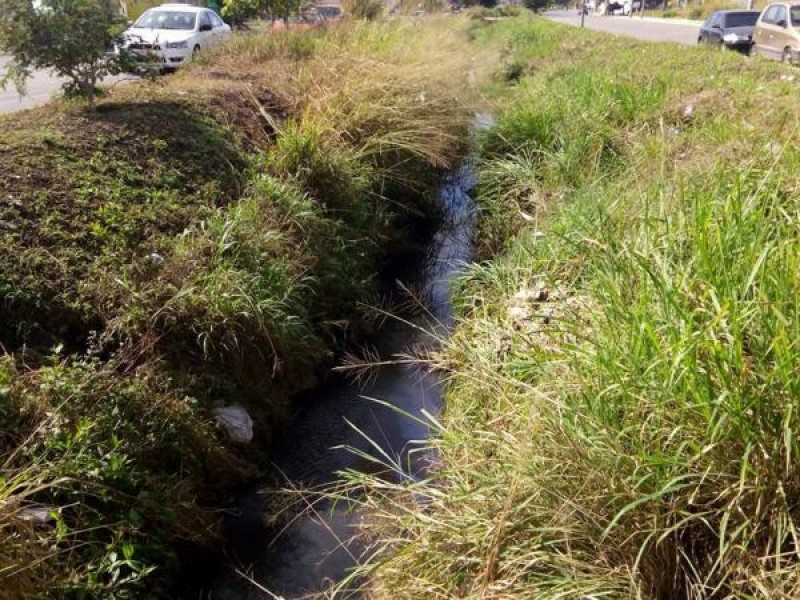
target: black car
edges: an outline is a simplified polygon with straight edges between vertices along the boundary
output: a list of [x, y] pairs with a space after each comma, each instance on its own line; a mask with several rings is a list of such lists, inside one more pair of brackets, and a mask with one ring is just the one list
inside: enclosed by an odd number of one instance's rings
[[760, 11], [732, 10], [714, 12], [703, 24], [699, 33], [698, 42], [749, 53], [752, 43], [754, 28], [760, 14]]

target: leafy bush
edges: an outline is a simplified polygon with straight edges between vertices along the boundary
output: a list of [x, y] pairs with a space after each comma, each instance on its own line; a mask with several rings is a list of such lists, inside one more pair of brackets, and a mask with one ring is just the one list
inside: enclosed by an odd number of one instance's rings
[[517, 5], [505, 4], [504, 5], [496, 6], [489, 8], [486, 7], [473, 11], [470, 16], [474, 19], [479, 19], [497, 17], [513, 17], [521, 15], [521, 9]]
[[535, 12], [538, 12], [547, 8], [551, 4], [550, 0], [524, 0], [523, 5], [528, 9]]
[[31, 76], [34, 69], [51, 69], [68, 80], [64, 85], [66, 92], [77, 94], [87, 99], [90, 109], [94, 109], [97, 84], [104, 76], [122, 72], [129, 63], [124, 54], [115, 54], [110, 51], [124, 29], [124, 23], [110, 0], [46, 0], [36, 3], [25, 0], [1, 0], [0, 5], [0, 48], [10, 53], [13, 58], [0, 82], [4, 87], [11, 78], [21, 93], [24, 89], [24, 81]]
[[[219, 460], [234, 470], [234, 463], [223, 450], [214, 447], [214, 433], [195, 416], [196, 406], [175, 395], [166, 377], [147, 367], [126, 378], [96, 361], [63, 360], [53, 356], [52, 364], [36, 369], [20, 368], [7, 357], [0, 359], [3, 407], [0, 416], [0, 456], [3, 476], [0, 480], [0, 523], [3, 535], [0, 556], [4, 587], [11, 597], [61, 598], [65, 597], [120, 598], [141, 597], [145, 590], [158, 593], [147, 579], [157, 563], [166, 568], [176, 565], [173, 544], [180, 539], [191, 541], [214, 522], [211, 513], [183, 508], [193, 504], [203, 470]], [[50, 560], [55, 552], [60, 560]]]

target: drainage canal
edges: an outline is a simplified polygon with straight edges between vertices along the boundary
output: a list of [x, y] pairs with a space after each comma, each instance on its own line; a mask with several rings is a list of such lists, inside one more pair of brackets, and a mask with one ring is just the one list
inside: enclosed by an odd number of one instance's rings
[[[451, 283], [471, 258], [475, 205], [469, 193], [475, 182], [471, 168], [463, 167], [445, 178], [439, 193], [442, 221], [431, 241], [426, 257], [410, 284], [419, 307], [412, 319], [388, 319], [373, 344], [379, 365], [371, 368], [366, 379], [355, 383], [352, 378], [336, 377], [314, 390], [292, 424], [291, 434], [278, 443], [272, 454], [273, 472], [270, 479], [245, 493], [239, 503], [239, 516], [230, 522], [228, 544], [238, 568], [232, 565], [215, 585], [210, 597], [216, 600], [244, 600], [315, 597], [341, 582], [365, 554], [365, 544], [355, 536], [358, 515], [315, 494], [307, 495], [309, 508], [291, 518], [269, 523], [265, 517], [281, 512], [280, 500], [288, 495], [276, 489], [320, 490], [335, 485], [342, 470], [381, 472], [393, 478], [424, 476], [432, 458], [426, 447], [430, 432], [426, 415], [438, 415], [442, 408], [439, 377], [411, 361], [392, 358], [413, 355], [419, 347], [434, 347], [448, 334], [453, 322], [450, 300]], [[357, 592], [342, 591], [337, 597], [357, 597]], [[296, 504], [299, 494], [290, 494]]]

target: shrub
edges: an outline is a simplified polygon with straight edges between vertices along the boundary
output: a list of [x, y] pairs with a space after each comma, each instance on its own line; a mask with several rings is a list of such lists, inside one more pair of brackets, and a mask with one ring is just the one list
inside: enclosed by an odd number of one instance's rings
[[20, 91], [24, 91], [24, 81], [32, 75], [33, 69], [51, 69], [68, 80], [64, 85], [66, 91], [86, 98], [90, 109], [94, 109], [97, 84], [103, 76], [122, 72], [129, 62], [124, 55], [110, 52], [125, 25], [109, 0], [43, 0], [36, 4], [28, 0], [1, 0], [0, 5], [0, 48], [10, 53], [13, 58], [1, 83], [5, 86], [11, 78]]
[[170, 389], [168, 378], [147, 367], [125, 378], [97, 362], [54, 358], [51, 364], [34, 370], [16, 366], [9, 356], [0, 359], [0, 392], [3, 404], [0, 414], [0, 561], [5, 592], [16, 598], [61, 598], [65, 597], [134, 598], [156, 590], [148, 578], [157, 563], [167, 572], [175, 567], [174, 541], [199, 539], [214, 520], [195, 503], [202, 471], [213, 463], [224, 462], [233, 474], [235, 462], [226, 458], [224, 450], [214, 448], [214, 434], [193, 414], [197, 408]]

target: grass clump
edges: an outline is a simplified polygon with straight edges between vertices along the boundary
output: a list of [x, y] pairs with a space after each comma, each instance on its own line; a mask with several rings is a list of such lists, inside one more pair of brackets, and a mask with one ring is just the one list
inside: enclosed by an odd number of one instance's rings
[[[553, 55], [526, 50], [530, 73], [503, 98], [504, 108], [480, 147], [482, 226], [496, 242], [483, 250], [490, 261], [473, 267], [457, 290], [460, 323], [439, 366], [449, 372], [448, 407], [435, 443], [440, 454], [436, 482], [398, 486], [376, 482], [368, 502], [374, 513], [373, 525], [387, 540], [365, 571], [372, 575], [371, 591], [376, 597], [613, 598], [792, 598], [798, 595], [797, 476], [798, 263], [796, 117], [781, 76], [784, 67], [714, 57], [712, 66], [696, 59], [698, 50], [639, 44], [535, 21], [507, 26], [505, 35], [547, 39]], [[765, 93], [770, 97], [768, 115], [751, 110], [757, 94], [762, 107]], [[575, 64], [565, 49], [572, 46], [591, 58]], [[638, 63], [659, 66], [637, 71]]]
[[[274, 428], [282, 426], [291, 395], [313, 384], [335, 354], [370, 328], [359, 304], [378, 293], [378, 273], [393, 249], [402, 249], [413, 221], [434, 216], [429, 187], [461, 153], [461, 138], [471, 117], [463, 88], [480, 67], [468, 45], [463, 22], [441, 20], [422, 26], [359, 22], [318, 32], [239, 36], [210, 59], [164, 81], [118, 88], [90, 115], [65, 102], [0, 120], [3, 193], [0, 208], [0, 578], [13, 597], [173, 597], [186, 591], [179, 580], [181, 549], [215, 543], [217, 518], [231, 486], [257, 474]], [[213, 407], [242, 403], [254, 418], [256, 439], [252, 449], [235, 444], [214, 427]]]
[[154, 595], [170, 593], [162, 580], [154, 585], [147, 579], [157, 565], [165, 570], [177, 569], [175, 546], [208, 542], [215, 529], [213, 512], [198, 509], [194, 496], [204, 468], [214, 467], [232, 483], [250, 467], [215, 443], [212, 426], [197, 419], [198, 402], [178, 395], [168, 379], [155, 370], [144, 367], [124, 376], [97, 361], [54, 357], [36, 370], [20, 368], [7, 356], [0, 364], [3, 406], [0, 416], [3, 455], [0, 515], [0, 575], [8, 598], [53, 598], [76, 597], [133, 598], [148, 591]]
[[496, 6], [490, 8], [484, 7], [470, 11], [471, 18], [475, 20], [480, 20], [488, 18], [507, 18], [516, 17], [522, 14], [523, 10], [524, 9], [519, 6], [508, 4]]
[[[681, 6], [664, 9], [649, 9], [645, 11], [646, 15], [664, 18], [682, 18], [703, 21], [715, 12], [722, 10], [742, 10], [746, 8], [739, 4], [724, 1], [709, 2], [698, 4], [688, 4]], [[753, 9], [762, 9], [767, 4], [758, 1], [753, 3]]]

